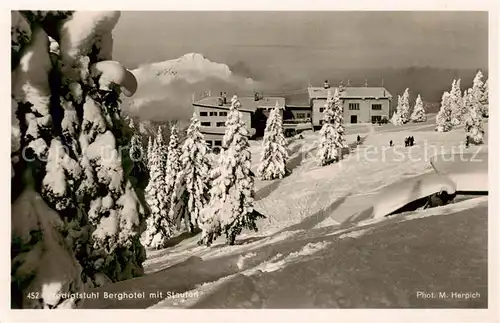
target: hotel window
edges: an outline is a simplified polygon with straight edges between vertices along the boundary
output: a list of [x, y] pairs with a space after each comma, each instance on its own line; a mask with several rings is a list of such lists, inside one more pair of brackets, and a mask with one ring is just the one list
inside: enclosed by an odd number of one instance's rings
[[216, 125], [216, 127], [225, 127], [225, 122], [217, 122]]
[[227, 112], [219, 112], [219, 116], [227, 116]]
[[217, 116], [217, 112], [210, 112], [210, 114], [208, 115], [213, 116]]
[[208, 116], [208, 113], [206, 111], [202, 111], [201, 113], [200, 111], [200, 116]]
[[323, 107], [322, 106], [319, 110], [321, 114], [323, 112], [325, 108]]
[[307, 113], [307, 118], [310, 118], [311, 117], [311, 113]]
[[206, 127], [210, 127], [211, 125], [211, 123], [209, 122], [201, 122], [201, 126]]
[[382, 104], [372, 104], [372, 110], [382, 110]]
[[349, 103], [349, 110], [359, 110], [360, 108], [360, 107], [359, 103]]
[[210, 147], [212, 146], [212, 141], [210, 140], [206, 140], [207, 145]]
[[305, 113], [297, 113], [296, 118], [299, 119], [304, 119], [305, 117]]
[[214, 143], [215, 146], [222, 146], [222, 141], [220, 140], [215, 140]]

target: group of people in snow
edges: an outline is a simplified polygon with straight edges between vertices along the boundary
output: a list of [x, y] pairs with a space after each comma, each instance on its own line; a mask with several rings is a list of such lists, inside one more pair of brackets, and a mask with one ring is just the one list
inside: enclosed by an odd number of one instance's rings
[[[412, 136], [410, 136], [405, 138], [405, 147], [410, 147], [414, 145], [414, 137]], [[394, 145], [393, 140], [390, 140], [389, 145], [391, 147], [395, 146]]]
[[405, 138], [405, 147], [413, 146], [414, 144], [414, 137], [412, 136], [408, 136], [410, 137]]

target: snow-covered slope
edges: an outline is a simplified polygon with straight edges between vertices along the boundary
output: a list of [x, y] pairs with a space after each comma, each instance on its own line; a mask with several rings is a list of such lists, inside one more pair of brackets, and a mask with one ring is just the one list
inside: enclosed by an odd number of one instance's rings
[[[384, 219], [374, 223], [364, 223], [303, 230], [290, 226], [278, 232], [245, 238], [236, 246], [198, 247], [194, 239], [187, 239], [175, 246], [150, 256], [149, 267], [159, 266], [150, 260], [162, 262], [163, 268], [140, 278], [108, 285], [91, 291], [116, 295], [115, 299], [93, 299], [85, 302], [85, 308], [328, 308], [426, 308], [485, 308], [487, 304], [487, 197], [480, 197], [458, 203], [394, 218]], [[445, 297], [432, 299], [419, 297], [417, 291], [427, 291], [432, 292], [465, 291], [481, 295], [473, 299]], [[135, 297], [131, 294], [136, 291], [144, 295]]]
[[143, 119], [160, 120], [189, 119], [192, 114], [191, 102], [193, 98], [200, 99], [202, 94], [210, 91], [213, 96], [224, 90], [230, 97], [234, 92], [245, 93], [250, 93], [259, 85], [251, 79], [242, 77], [233, 73], [227, 65], [211, 61], [199, 53], [190, 53], [176, 59], [144, 65], [132, 71], [139, 83], [139, 87], [135, 95], [129, 100], [125, 100], [128, 112]]
[[[129, 291], [145, 292], [143, 299], [132, 298], [120, 300], [88, 300], [86, 308], [321, 308], [434, 307], [438, 308], [487, 307], [487, 224], [488, 196], [464, 200], [441, 207], [412, 212], [389, 218], [373, 219], [368, 212], [378, 189], [396, 181], [432, 170], [428, 160], [436, 148], [448, 151], [463, 147], [464, 129], [456, 129], [444, 134], [433, 131], [433, 120], [422, 124], [411, 124], [400, 127], [363, 125], [346, 127], [346, 139], [352, 149], [342, 162], [323, 167], [318, 167], [314, 156], [319, 133], [306, 132], [303, 139], [291, 139], [288, 144], [290, 176], [274, 181], [256, 181], [255, 208], [268, 217], [258, 223], [259, 233], [244, 231], [233, 246], [226, 246], [224, 239], [218, 239], [210, 248], [196, 245], [200, 237], [183, 234], [173, 238], [166, 249], [149, 251], [145, 266], [146, 276], [106, 286], [94, 291], [119, 293]], [[480, 297], [472, 299], [455, 298], [431, 299], [418, 298], [416, 291], [466, 291], [479, 293]], [[256, 170], [262, 149], [260, 141], [251, 143], [252, 169]], [[404, 148], [403, 141], [409, 134], [416, 138], [416, 146]], [[354, 145], [358, 133], [362, 138], [362, 145]], [[393, 140], [396, 147], [389, 147], [388, 141]]]

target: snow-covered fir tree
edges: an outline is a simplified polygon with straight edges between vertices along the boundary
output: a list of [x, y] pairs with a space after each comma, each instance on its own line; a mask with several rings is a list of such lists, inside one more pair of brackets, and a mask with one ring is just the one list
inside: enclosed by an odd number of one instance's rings
[[176, 175], [171, 201], [169, 217], [180, 227], [181, 220], [185, 225], [186, 229], [193, 233], [199, 227], [198, 220], [202, 209], [207, 205], [209, 196], [209, 189], [210, 161], [208, 157], [208, 147], [200, 130], [200, 123], [195, 114], [191, 119], [191, 123], [187, 131], [187, 137], [182, 146], [180, 160], [180, 170]]
[[149, 178], [144, 179], [144, 178], [148, 172], [148, 163], [147, 159], [146, 152], [143, 146], [142, 138], [138, 130], [135, 126], [132, 119], [130, 119], [129, 128], [131, 134], [129, 153], [129, 158], [131, 163], [130, 170], [131, 178], [135, 181], [134, 185], [141, 187], [146, 186], [138, 182], [141, 181], [147, 183]]
[[466, 139], [468, 138], [470, 144], [478, 145], [483, 143], [484, 139], [484, 132], [482, 116], [481, 109], [481, 105], [477, 97], [473, 93], [473, 92], [470, 88], [465, 94], [463, 100], [464, 105], [467, 110], [467, 112], [464, 116]]
[[487, 116], [486, 106], [484, 106], [485, 96], [485, 84], [482, 79], [484, 77], [481, 71], [479, 70], [475, 76], [473, 80], [473, 85], [471, 94], [475, 97], [474, 101], [478, 104], [480, 104], [480, 106], [479, 110], [481, 114], [482, 115]]
[[148, 247], [160, 249], [164, 247], [167, 241], [172, 235], [172, 228], [168, 216], [168, 205], [169, 197], [166, 193], [166, 164], [167, 162], [165, 152], [166, 148], [163, 139], [162, 128], [158, 127], [157, 135], [153, 143], [149, 157], [150, 167], [150, 179], [146, 191], [146, 200], [151, 212], [146, 222], [147, 226], [143, 236], [143, 243]]
[[391, 123], [395, 125], [396, 126], [402, 125], [403, 124], [403, 120], [401, 116], [402, 110], [402, 98], [399, 94], [398, 96], [398, 103], [396, 109], [391, 118]]
[[[91, 91], [85, 100], [82, 127], [82, 131], [79, 138], [81, 147], [85, 155], [85, 166], [95, 172], [91, 183], [96, 187], [82, 194], [90, 199], [88, 210], [88, 217], [91, 224], [95, 229], [92, 235], [94, 247], [100, 258], [96, 265], [116, 280], [129, 278], [143, 270], [140, 264], [144, 259], [144, 252], [139, 241], [142, 220], [146, 215], [144, 208], [128, 175], [124, 168], [124, 160], [119, 152], [118, 147], [127, 144], [119, 131], [121, 118], [117, 113], [118, 101], [117, 93], [112, 90], [101, 90]], [[136, 255], [140, 257], [140, 263], [136, 263], [137, 259], [133, 259]], [[115, 257], [108, 257], [111, 253]]]
[[277, 102], [274, 109], [270, 111], [265, 130], [262, 147], [262, 152], [259, 166], [257, 170], [257, 176], [263, 180], [271, 180], [284, 177], [286, 173], [286, 164], [288, 157], [288, 153], [286, 149], [286, 140], [283, 132], [281, 112], [281, 108]]
[[341, 157], [342, 149], [346, 147], [346, 144], [342, 134], [337, 131], [343, 132], [343, 128], [342, 121], [339, 117], [341, 109], [339, 113], [334, 110], [339, 110], [339, 95], [337, 89], [334, 95], [329, 91], [327, 100], [325, 104], [325, 108], [323, 116], [323, 124], [320, 133], [320, 137], [317, 155], [318, 165], [323, 166], [339, 161]]
[[340, 152], [345, 148], [349, 148], [345, 139], [345, 129], [343, 115], [344, 115], [343, 108], [343, 104], [340, 98], [338, 90], [336, 90], [333, 97], [333, 106], [334, 114], [332, 122], [334, 127], [335, 133], [334, 139], [335, 145], [339, 150]]
[[425, 122], [427, 119], [426, 113], [424, 107], [420, 94], [417, 97], [413, 111], [411, 116], [411, 120], [414, 122]]
[[[483, 78], [484, 76], [480, 69], [478, 71], [473, 80], [473, 86], [472, 88], [473, 92], [477, 92], [482, 94], [482, 93], [484, 90], [484, 85]], [[480, 99], [482, 99], [482, 96], [480, 96]]]
[[147, 166], [149, 171], [151, 167], [151, 163], [150, 158], [151, 157], [153, 153], [152, 154], [153, 146], [153, 140], [151, 136], [148, 136], [147, 156]]
[[251, 155], [248, 140], [248, 132], [238, 110], [242, 104], [235, 95], [231, 101], [231, 106], [226, 123], [226, 130], [223, 140], [223, 149], [220, 154], [219, 164], [212, 174], [213, 178], [209, 204], [202, 210], [199, 223], [202, 230], [202, 235], [199, 243], [209, 245], [220, 235], [225, 234], [228, 243], [233, 245], [237, 235], [245, 228], [257, 231], [256, 220], [263, 216], [254, 210], [253, 206], [254, 200], [254, 175], [251, 169]]
[[[167, 161], [165, 171], [165, 193], [168, 199], [167, 204], [167, 212], [169, 212], [173, 199], [176, 178], [178, 174], [181, 170], [181, 163], [180, 159], [181, 155], [181, 149], [179, 141], [179, 134], [177, 126], [175, 124], [171, 126], [171, 131], [169, 140], [168, 149]], [[175, 223], [172, 218], [169, 218], [172, 228]]]
[[[14, 300], [17, 307], [73, 307], [79, 304], [61, 300], [61, 293], [80, 291], [83, 283], [91, 287], [104, 281], [117, 281], [142, 274], [142, 263], [146, 257], [138, 239], [145, 214], [142, 201], [125, 170], [126, 159], [118, 154], [118, 147], [125, 138], [122, 131], [123, 121], [120, 116], [119, 99], [120, 94], [132, 95], [137, 85], [134, 76], [117, 62], [112, 61], [112, 31], [120, 16], [119, 12], [22, 11], [12, 13], [12, 99], [18, 138], [14, 138], [14, 153], [30, 148], [35, 159], [31, 161], [13, 158], [14, 175], [12, 179], [14, 217], [24, 218], [21, 222], [13, 221], [13, 246], [17, 251], [12, 253], [13, 268], [25, 268], [21, 271], [14, 270], [12, 277], [15, 295], [26, 295], [26, 291], [44, 291], [47, 296], [33, 304], [23, 298]], [[26, 234], [38, 226], [40, 234], [34, 243]], [[62, 251], [67, 253], [56, 260], [47, 256]], [[28, 213], [22, 206], [25, 202], [32, 206]], [[20, 214], [32, 214], [31, 219]], [[46, 219], [36, 218], [43, 214]]]
[[488, 80], [486, 80], [483, 87], [483, 99], [482, 97], [481, 103], [483, 107], [483, 117], [488, 117], [489, 115], [489, 91]]
[[452, 122], [453, 126], [456, 126], [462, 124], [463, 118], [467, 111], [466, 110], [463, 103], [463, 99], [460, 85], [461, 81], [459, 78], [458, 80], [454, 80], [452, 84], [452, 88], [450, 93], [451, 97]]
[[407, 87], [401, 98], [401, 108], [399, 113], [401, 117], [401, 121], [405, 124], [409, 122], [411, 113], [410, 112], [409, 92], [409, 90]]
[[444, 92], [442, 96], [441, 105], [440, 109], [436, 117], [436, 131], [441, 132], [446, 132], [450, 131], [453, 127], [452, 120], [452, 112], [451, 103], [452, 97], [449, 92]]

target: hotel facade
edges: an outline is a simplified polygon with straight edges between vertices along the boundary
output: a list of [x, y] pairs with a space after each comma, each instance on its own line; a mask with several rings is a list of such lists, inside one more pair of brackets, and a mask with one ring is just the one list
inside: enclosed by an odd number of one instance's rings
[[[343, 105], [344, 124], [365, 123], [376, 123], [389, 118], [392, 95], [383, 87], [330, 87], [325, 85], [321, 87], [309, 87], [306, 92], [307, 97], [299, 104], [287, 101], [284, 97], [268, 96], [251, 96], [239, 97], [241, 105], [240, 111], [246, 127], [252, 138], [262, 136], [265, 128], [266, 121], [270, 111], [277, 104], [282, 107], [283, 125], [285, 134], [292, 134], [309, 129], [317, 129], [321, 127], [325, 106], [329, 93], [334, 94], [337, 89]], [[201, 130], [209, 147], [221, 147], [224, 134], [226, 129], [225, 124], [231, 106], [230, 102], [223, 102], [220, 97], [208, 96], [192, 104], [195, 112], [201, 123]]]

